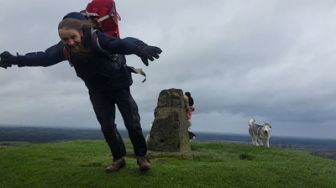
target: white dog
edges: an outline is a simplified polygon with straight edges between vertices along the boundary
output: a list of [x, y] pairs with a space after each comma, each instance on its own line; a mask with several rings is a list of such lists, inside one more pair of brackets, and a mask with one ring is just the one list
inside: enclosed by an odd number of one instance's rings
[[263, 123], [265, 124], [263, 125], [256, 124], [254, 119], [250, 119], [249, 124], [249, 134], [251, 135], [252, 139], [252, 144], [258, 146], [264, 146], [269, 147], [269, 140], [271, 136], [271, 128], [272, 130], [271, 124], [267, 123]]

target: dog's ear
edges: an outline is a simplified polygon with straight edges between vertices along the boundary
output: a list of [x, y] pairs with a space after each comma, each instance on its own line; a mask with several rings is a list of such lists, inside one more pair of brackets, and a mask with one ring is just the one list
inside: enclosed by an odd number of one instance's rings
[[264, 126], [270, 126], [268, 127], [272, 128], [271, 124], [269, 123], [264, 123]]
[[253, 118], [252, 117], [249, 121], [249, 126], [251, 126], [255, 124], [255, 119]]

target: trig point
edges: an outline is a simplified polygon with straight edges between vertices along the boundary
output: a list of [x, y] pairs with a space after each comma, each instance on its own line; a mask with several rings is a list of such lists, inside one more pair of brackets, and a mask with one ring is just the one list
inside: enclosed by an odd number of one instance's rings
[[154, 114], [155, 118], [150, 132], [150, 136], [148, 142], [148, 149], [153, 151], [174, 152], [190, 152], [190, 145], [188, 133], [189, 122], [187, 118], [187, 113], [188, 107], [186, 103], [185, 103], [183, 91], [180, 89], [169, 89], [167, 90], [163, 90], [161, 91], [158, 99], [158, 103]]

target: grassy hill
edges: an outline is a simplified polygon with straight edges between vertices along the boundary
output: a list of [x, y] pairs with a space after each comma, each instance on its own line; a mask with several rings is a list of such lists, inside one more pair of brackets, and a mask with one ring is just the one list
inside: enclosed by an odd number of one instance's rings
[[237, 144], [196, 142], [192, 143], [193, 156], [162, 155], [151, 157], [152, 169], [145, 173], [139, 172], [135, 160], [132, 155], [131, 143], [127, 142], [128, 154], [127, 159], [127, 166], [119, 172], [111, 174], [106, 174], [103, 169], [112, 162], [108, 149], [104, 141], [83, 141], [70, 141], [58, 143], [36, 144], [0, 145], [0, 187], [8, 188], [13, 187], [113, 187], [119, 188], [124, 187], [215, 187], [296, 187], [336, 187], [336, 161], [311, 155], [307, 152], [280, 148], [273, 148], [269, 149]]

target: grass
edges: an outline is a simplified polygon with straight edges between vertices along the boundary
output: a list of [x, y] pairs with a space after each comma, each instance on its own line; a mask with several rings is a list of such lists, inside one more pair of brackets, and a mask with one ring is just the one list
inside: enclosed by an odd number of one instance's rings
[[[104, 141], [71, 141], [59, 143], [11, 145], [0, 146], [0, 188], [21, 187], [31, 187], [35, 188], [42, 187], [125, 187], [129, 188], [138, 187], [264, 187], [336, 187], [336, 161], [311, 155], [307, 152], [280, 148], [263, 148], [237, 144], [193, 142], [192, 146], [193, 156], [165, 155], [151, 156], [152, 169], [144, 174], [139, 171], [134, 158], [131, 154], [127, 155], [127, 167], [116, 173], [106, 174], [103, 169], [111, 163], [110, 153]], [[131, 151], [130, 141], [125, 142], [129, 151]]]

